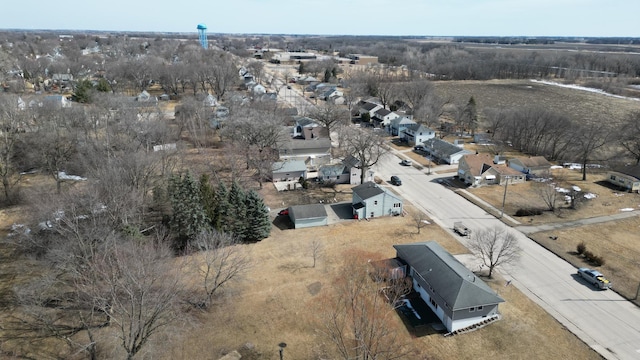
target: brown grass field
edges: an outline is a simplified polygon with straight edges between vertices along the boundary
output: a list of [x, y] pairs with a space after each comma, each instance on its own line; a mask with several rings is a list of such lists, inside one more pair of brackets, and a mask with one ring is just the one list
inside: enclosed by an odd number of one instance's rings
[[434, 83], [437, 93], [445, 99], [449, 99], [453, 103], [463, 107], [473, 95], [480, 115], [484, 109], [516, 108], [529, 107], [546, 109], [567, 116], [573, 120], [581, 122], [588, 120], [614, 122], [621, 119], [632, 110], [640, 110], [640, 101], [612, 97], [594, 93], [538, 83], [527, 80], [492, 80], [488, 81], [439, 81]]
[[[275, 227], [269, 238], [250, 246], [255, 265], [242, 284], [229, 294], [224, 305], [201, 317], [202, 326], [174, 341], [163, 358], [213, 359], [233, 349], [243, 349], [243, 344], [250, 343], [254, 346], [248, 359], [278, 359], [277, 343], [286, 342], [285, 359], [332, 359], [337, 357], [313, 320], [319, 306], [317, 299], [325, 292], [331, 292], [331, 279], [338, 274], [341, 256], [345, 251], [356, 248], [390, 257], [395, 256], [392, 245], [427, 240], [436, 240], [453, 254], [468, 253], [461, 244], [442, 229], [434, 225], [428, 225], [419, 235], [409, 216], [403, 217], [378, 218], [372, 221], [353, 221], [317, 228], [293, 230], [281, 230]], [[416, 359], [519, 359], [543, 358], [600, 359], [598, 355], [557, 322], [542, 309], [513, 287], [504, 287], [503, 279], [495, 278], [487, 281], [507, 302], [500, 306], [504, 319], [475, 332], [446, 338], [439, 333], [415, 338], [402, 324], [398, 317], [392, 317], [403, 334], [403, 339], [418, 352]], [[322, 257], [315, 268], [311, 267], [312, 259], [309, 246], [314, 239], [320, 240], [324, 246]], [[265, 194], [267, 198], [279, 198], [272, 195]], [[265, 189], [264, 193], [272, 193], [272, 189]]]

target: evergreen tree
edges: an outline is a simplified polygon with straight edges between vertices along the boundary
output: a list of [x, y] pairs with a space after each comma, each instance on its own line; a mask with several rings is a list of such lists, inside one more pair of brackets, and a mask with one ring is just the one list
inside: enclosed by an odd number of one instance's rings
[[170, 227], [178, 236], [176, 245], [178, 249], [183, 249], [187, 241], [208, 228], [209, 220], [206, 215], [203, 207], [198, 184], [188, 171], [183, 177], [179, 176], [172, 176], [169, 181], [168, 191], [172, 207], [173, 213], [170, 222]]
[[82, 80], [76, 85], [74, 91], [73, 100], [80, 103], [91, 103], [92, 97], [94, 90], [92, 82], [88, 80]]
[[210, 221], [211, 226], [215, 227], [216, 212], [217, 208], [216, 199], [216, 192], [211, 185], [210, 181], [210, 177], [206, 174], [202, 174], [199, 182], [200, 188], [200, 194], [203, 208], [207, 217]]
[[468, 129], [470, 130], [472, 135], [474, 134], [478, 126], [478, 120], [477, 107], [476, 102], [473, 96], [471, 96], [467, 104], [464, 109], [463, 114], [464, 122]]
[[220, 232], [230, 232], [231, 230], [230, 225], [227, 221], [227, 217], [231, 210], [231, 207], [229, 203], [229, 192], [224, 182], [220, 182], [217, 189], [215, 197], [216, 208], [215, 209], [215, 216], [213, 220], [214, 228]]
[[246, 224], [246, 217], [247, 213], [246, 208], [246, 194], [238, 182], [234, 181], [230, 190], [228, 200], [231, 211], [228, 213], [227, 220], [228, 224], [230, 224], [230, 231], [238, 238], [244, 240], [247, 231]]
[[252, 190], [247, 194], [246, 201], [247, 214], [246, 219], [246, 240], [251, 241], [259, 241], [269, 236], [271, 228], [271, 222], [269, 217], [269, 213], [263, 199], [259, 195], [256, 191]]
[[300, 74], [304, 74], [306, 71], [304, 66], [304, 62], [300, 62], [298, 70], [299, 75]]

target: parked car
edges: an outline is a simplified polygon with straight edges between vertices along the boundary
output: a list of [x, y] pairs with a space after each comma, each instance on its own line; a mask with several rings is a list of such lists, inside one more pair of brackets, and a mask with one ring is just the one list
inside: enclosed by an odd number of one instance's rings
[[607, 289], [611, 287], [612, 283], [604, 277], [604, 275], [598, 271], [587, 268], [579, 268], [577, 272], [578, 276], [584, 279], [596, 287], [600, 289]]
[[278, 215], [289, 215], [289, 210], [288, 208], [286, 209], [282, 209], [284, 210], [279, 211]]
[[416, 145], [415, 147], [414, 145], [414, 150], [419, 151], [425, 151], [425, 147], [422, 145]]
[[410, 160], [405, 159], [401, 161], [401, 165], [406, 166], [410, 166], [412, 165], [412, 161]]
[[398, 186], [402, 185], [402, 183], [399, 177], [397, 176], [391, 176], [390, 181], [391, 184], [394, 185]]

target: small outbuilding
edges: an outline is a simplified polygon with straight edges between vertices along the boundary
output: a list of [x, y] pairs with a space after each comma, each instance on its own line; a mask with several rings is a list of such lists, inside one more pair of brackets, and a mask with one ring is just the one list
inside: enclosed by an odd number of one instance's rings
[[324, 204], [310, 204], [308, 205], [297, 205], [289, 207], [289, 216], [293, 224], [295, 229], [305, 228], [319, 226], [323, 226], [328, 224], [328, 217]]
[[621, 188], [631, 192], [640, 192], [640, 165], [636, 165], [634, 166], [628, 166], [618, 167], [611, 170], [608, 174], [606, 180], [610, 183]]

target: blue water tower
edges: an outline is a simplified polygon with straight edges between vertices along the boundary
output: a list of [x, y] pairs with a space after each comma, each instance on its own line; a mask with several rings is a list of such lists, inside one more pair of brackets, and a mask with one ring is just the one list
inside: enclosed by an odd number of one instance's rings
[[207, 34], [206, 29], [207, 31], [207, 27], [206, 25], [201, 23], [197, 25], [197, 29], [199, 34], [199, 41], [204, 50], [208, 48]]

